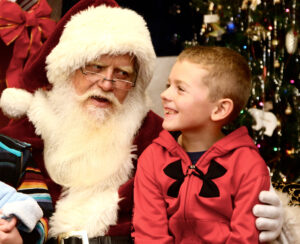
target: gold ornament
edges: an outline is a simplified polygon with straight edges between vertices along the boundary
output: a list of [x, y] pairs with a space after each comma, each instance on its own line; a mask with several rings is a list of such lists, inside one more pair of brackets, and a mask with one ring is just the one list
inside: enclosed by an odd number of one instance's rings
[[259, 5], [261, 2], [261, 0], [244, 0], [242, 3], [241, 9], [242, 8], [244, 10], [248, 8], [248, 4], [252, 10], [255, 11], [258, 4]]
[[280, 67], [280, 63], [279, 60], [275, 59], [277, 60], [274, 60], [274, 68], [279, 68]]
[[217, 40], [220, 40], [222, 35], [225, 33], [225, 29], [222, 27], [217, 23], [212, 23], [213, 31], [208, 34], [210, 36], [217, 38]]
[[249, 37], [251, 39], [254, 41], [256, 41], [265, 40], [268, 34], [268, 31], [261, 25], [257, 23], [255, 24], [250, 26], [246, 31], [246, 33]]
[[277, 45], [278, 47], [279, 41], [278, 39], [274, 39], [272, 40], [272, 44], [275, 48]]
[[292, 108], [290, 104], [288, 102], [287, 107], [285, 111], [285, 114], [288, 115], [290, 115], [292, 112]]
[[295, 153], [295, 149], [293, 148], [289, 149], [286, 149], [286, 153], [289, 155], [291, 155]]

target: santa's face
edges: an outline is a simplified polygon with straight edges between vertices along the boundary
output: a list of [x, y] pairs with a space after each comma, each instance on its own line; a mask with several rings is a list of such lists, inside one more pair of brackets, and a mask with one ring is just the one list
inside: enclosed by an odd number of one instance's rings
[[[47, 114], [52, 114], [51, 118], [45, 120], [48, 124], [39, 127], [46, 127], [51, 124], [46, 132], [41, 132], [45, 144], [44, 155], [46, 168], [51, 178], [57, 183], [65, 187], [78, 186], [91, 186], [99, 182], [106, 187], [111, 186], [113, 181], [118, 187], [126, 181], [131, 174], [132, 166], [132, 160], [136, 148], [132, 146], [133, 139], [149, 109], [146, 103], [144, 91], [133, 88], [136, 75], [134, 71], [135, 59], [128, 55], [112, 56], [106, 55], [76, 71], [67, 79], [63, 82], [53, 86], [52, 90], [46, 92], [45, 98], [50, 99], [42, 110]], [[105, 181], [111, 177], [117, 179]], [[91, 78], [95, 78], [94, 83]]]
[[135, 60], [131, 55], [128, 54], [124, 55], [103, 55], [98, 59], [89, 63], [84, 67], [77, 70], [72, 78], [72, 82], [74, 86], [76, 94], [81, 97], [84, 97], [83, 105], [90, 108], [90, 107], [109, 110], [114, 107], [115, 99], [121, 104], [123, 103], [129, 91], [134, 85], [135, 74], [134, 69]]

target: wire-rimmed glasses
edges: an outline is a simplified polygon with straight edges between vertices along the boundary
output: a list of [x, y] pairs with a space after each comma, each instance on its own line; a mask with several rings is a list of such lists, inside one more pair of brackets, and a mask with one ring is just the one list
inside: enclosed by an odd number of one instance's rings
[[81, 68], [81, 71], [86, 77], [90, 82], [95, 83], [99, 81], [100, 80], [104, 81], [104, 80], [112, 82], [113, 87], [119, 89], [125, 90], [129, 90], [133, 87], [135, 86], [135, 82], [130, 81], [125, 79], [114, 78], [112, 79], [108, 79], [101, 73], [92, 71], [91, 69], [92, 69], [90, 65], [86, 65], [86, 66]]

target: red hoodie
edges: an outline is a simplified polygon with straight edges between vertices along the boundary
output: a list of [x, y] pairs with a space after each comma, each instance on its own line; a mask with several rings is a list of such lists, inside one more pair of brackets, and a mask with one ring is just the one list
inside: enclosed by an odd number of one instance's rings
[[134, 198], [135, 204], [133, 222], [135, 243], [152, 244], [178, 243], [182, 244], [201, 243], [252, 243], [259, 243], [258, 236], [259, 232], [255, 227], [255, 218], [252, 212], [253, 206], [258, 203], [258, 194], [263, 190], [268, 190], [270, 186], [270, 178], [266, 164], [259, 154], [256, 147], [248, 133], [246, 127], [241, 127], [217, 142], [193, 165], [185, 151], [180, 146], [169, 132], [163, 131], [143, 153], [139, 159], [137, 172], [135, 177]]

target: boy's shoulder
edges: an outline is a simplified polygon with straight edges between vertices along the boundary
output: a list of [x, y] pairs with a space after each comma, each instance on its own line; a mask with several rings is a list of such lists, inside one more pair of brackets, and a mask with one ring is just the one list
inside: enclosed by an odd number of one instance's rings
[[257, 173], [268, 173], [267, 167], [266, 163], [260, 154], [258, 149], [253, 140], [248, 133], [247, 128], [243, 126], [235, 130], [224, 138], [219, 141], [218, 145], [218, 149], [223, 151], [224, 155], [220, 157], [220, 161], [225, 168], [233, 168], [237, 170], [235, 171], [242, 172], [253, 172], [253, 168]]
[[253, 180], [261, 176], [269, 176], [269, 171], [267, 165], [265, 161], [259, 153], [258, 151], [253, 148], [249, 147], [241, 147], [236, 149], [231, 153], [230, 157], [228, 157], [221, 159], [220, 163], [227, 169], [231, 169], [232, 170], [232, 174], [239, 178], [240, 177], [244, 179], [245, 180]]

